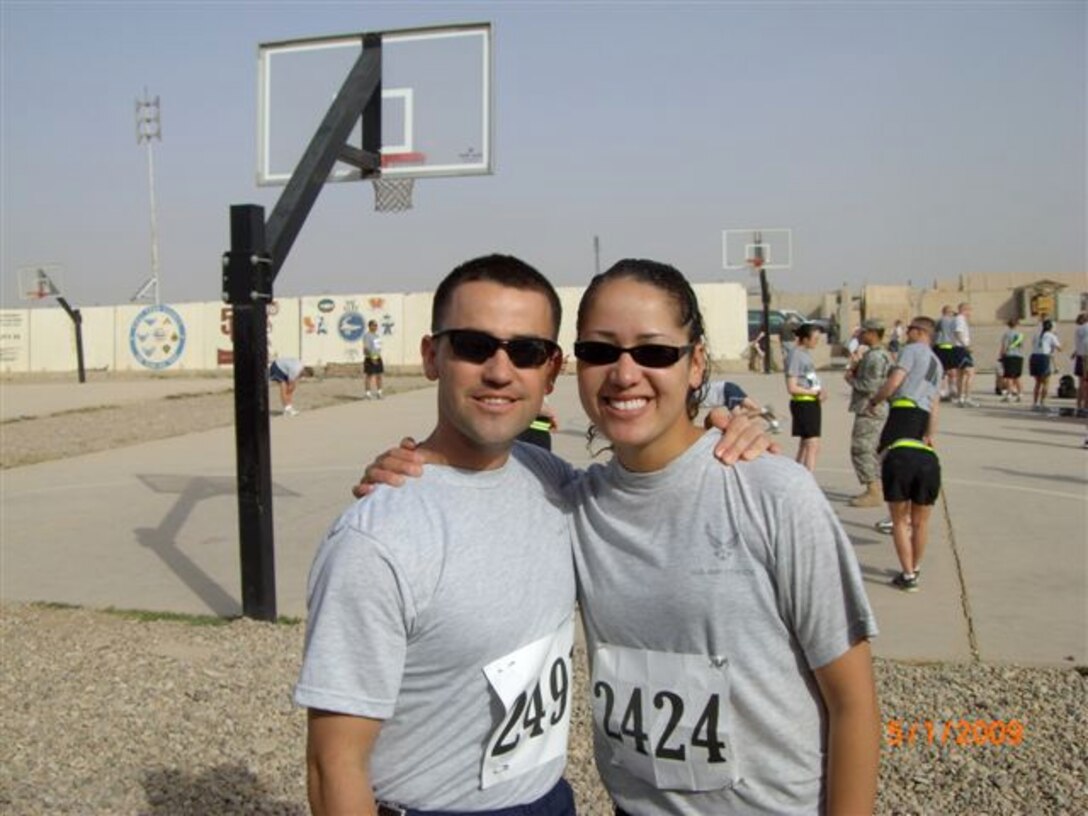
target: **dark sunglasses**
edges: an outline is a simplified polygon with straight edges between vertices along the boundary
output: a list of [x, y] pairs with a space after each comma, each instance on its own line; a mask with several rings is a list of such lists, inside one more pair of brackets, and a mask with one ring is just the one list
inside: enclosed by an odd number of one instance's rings
[[459, 360], [476, 364], [482, 364], [492, 357], [500, 348], [505, 351], [513, 365], [518, 368], [537, 368], [543, 365], [556, 355], [561, 354], [561, 348], [553, 341], [543, 338], [530, 337], [501, 340], [485, 332], [468, 329], [448, 329], [433, 333], [432, 338], [448, 337], [452, 354]]
[[638, 365], [649, 368], [667, 368], [677, 363], [682, 357], [693, 349], [694, 345], [674, 346], [655, 344], [647, 344], [626, 348], [609, 343], [594, 341], [579, 341], [574, 344], [574, 354], [577, 359], [589, 365], [604, 365], [616, 363], [623, 353], [628, 353]]

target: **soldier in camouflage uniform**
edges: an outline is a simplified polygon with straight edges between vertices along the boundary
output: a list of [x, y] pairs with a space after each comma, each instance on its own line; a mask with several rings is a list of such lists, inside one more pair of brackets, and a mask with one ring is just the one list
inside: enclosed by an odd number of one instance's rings
[[879, 438], [887, 415], [886, 403], [882, 405], [873, 413], [868, 413], [868, 401], [884, 383], [893, 363], [891, 356], [882, 346], [885, 327], [881, 320], [869, 319], [862, 324], [859, 341], [868, 348], [855, 367], [847, 371], [846, 378], [852, 389], [849, 410], [855, 415], [851, 438], [851, 458], [856, 475], [866, 490], [848, 502], [853, 507], [876, 507], [884, 504], [880, 474], [880, 464], [877, 452]]

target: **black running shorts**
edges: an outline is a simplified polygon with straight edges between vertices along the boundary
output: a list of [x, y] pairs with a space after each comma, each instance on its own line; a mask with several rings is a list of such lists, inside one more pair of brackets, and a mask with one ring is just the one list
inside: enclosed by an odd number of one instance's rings
[[822, 412], [821, 403], [817, 400], [803, 401], [791, 400], [790, 407], [792, 422], [792, 436], [803, 438], [821, 437]]
[[898, 502], [907, 501], [919, 505], [934, 505], [939, 494], [941, 485], [940, 463], [936, 454], [924, 449], [905, 447], [889, 449], [885, 454], [882, 463], [882, 482], [884, 498], [886, 502]]
[[1022, 376], [1023, 364], [1023, 356], [1004, 356], [1002, 360], [1003, 373], [1006, 378], [1017, 379]]

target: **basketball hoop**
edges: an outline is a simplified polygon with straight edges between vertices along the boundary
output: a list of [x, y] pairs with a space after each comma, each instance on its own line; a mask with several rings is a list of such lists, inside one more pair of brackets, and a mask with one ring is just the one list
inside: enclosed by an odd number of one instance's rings
[[[375, 212], [402, 212], [412, 209], [413, 205], [412, 197], [415, 177], [378, 175], [370, 179], [374, 188]], [[381, 162], [383, 168], [424, 163], [425, 157], [422, 152], [382, 153]]]

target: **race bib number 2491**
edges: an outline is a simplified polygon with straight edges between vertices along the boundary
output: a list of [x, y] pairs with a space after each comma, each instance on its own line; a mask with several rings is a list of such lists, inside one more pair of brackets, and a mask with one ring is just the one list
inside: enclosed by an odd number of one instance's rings
[[570, 723], [574, 622], [571, 616], [552, 634], [524, 646], [484, 667], [484, 672], [494, 693], [502, 703], [505, 712], [501, 722], [489, 739], [481, 774], [481, 787], [486, 788], [529, 771], [566, 754]]

